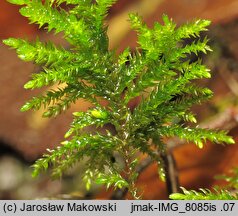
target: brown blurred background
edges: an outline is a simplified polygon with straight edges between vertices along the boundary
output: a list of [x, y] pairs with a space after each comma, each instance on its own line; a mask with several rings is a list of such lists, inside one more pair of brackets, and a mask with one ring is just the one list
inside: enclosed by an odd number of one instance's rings
[[[46, 173], [37, 179], [32, 179], [30, 164], [44, 153], [46, 148], [53, 148], [63, 140], [63, 135], [67, 130], [72, 119], [71, 115], [72, 111], [86, 110], [91, 104], [81, 101], [72, 106], [70, 110], [56, 118], [48, 119], [41, 119], [42, 111], [22, 113], [18, 111], [25, 101], [43, 90], [27, 91], [23, 89], [24, 83], [28, 81], [31, 73], [39, 70], [34, 64], [21, 62], [17, 57], [14, 51], [0, 43], [0, 63], [1, 67], [0, 88], [0, 199], [30, 199], [47, 197], [68, 198], [108, 198], [110, 192], [105, 192], [96, 185], [90, 193], [86, 192], [81, 181], [80, 165], [75, 168], [60, 181], [51, 181]], [[156, 21], [160, 21], [163, 13], [168, 14], [178, 25], [196, 18], [205, 18], [213, 21], [208, 33], [213, 52], [204, 58], [205, 63], [212, 69], [213, 78], [202, 83], [214, 91], [214, 98], [208, 103], [194, 108], [200, 122], [207, 127], [227, 129], [236, 140], [238, 129], [237, 125], [238, 113], [237, 105], [238, 85], [238, 0], [119, 0], [110, 11], [108, 19], [109, 28], [110, 48], [116, 48], [118, 52], [128, 46], [136, 47], [136, 34], [130, 30], [127, 16], [128, 12], [137, 12], [144, 17], [145, 22], [150, 26]], [[203, 150], [199, 150], [192, 144], [181, 145], [173, 149], [177, 163], [181, 185], [189, 189], [203, 187], [210, 188], [216, 184], [224, 184], [214, 179], [214, 175], [228, 172], [233, 167], [238, 165], [238, 150], [237, 145], [226, 147], [208, 143]], [[18, 13], [19, 6], [12, 5], [3, 0], [0, 4], [0, 38], [17, 37], [32, 39], [38, 36], [43, 40], [51, 40], [66, 45], [60, 36], [55, 36], [48, 34], [43, 30], [39, 30], [36, 25], [28, 25], [28, 20]], [[157, 165], [150, 165], [140, 177], [138, 183], [144, 190], [143, 199], [167, 199], [165, 184], [158, 180]]]

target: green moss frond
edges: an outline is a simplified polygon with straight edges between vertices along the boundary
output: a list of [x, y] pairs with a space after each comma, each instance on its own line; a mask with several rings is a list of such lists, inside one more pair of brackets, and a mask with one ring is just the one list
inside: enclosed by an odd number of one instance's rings
[[[114, 50], [109, 50], [108, 45], [107, 27], [105, 20], [109, 9], [117, 0], [45, 0], [8, 0], [14, 4], [20, 5], [20, 13], [29, 19], [31, 23], [35, 23], [49, 32], [53, 31], [56, 35], [60, 31], [69, 44], [67, 49], [51, 42], [41, 42], [38, 38], [33, 42], [21, 39], [8, 38], [2, 42], [16, 50], [18, 57], [25, 61], [31, 61], [41, 66], [41, 71], [33, 74], [30, 80], [23, 86], [27, 89], [34, 89], [54, 85], [59, 87], [55, 90], [49, 90], [41, 95], [35, 96], [23, 105], [21, 111], [45, 109], [43, 117], [53, 117], [58, 115], [82, 98], [92, 103], [95, 107], [85, 112], [73, 112], [73, 121], [65, 135], [66, 140], [54, 150], [49, 150], [42, 158], [37, 160], [33, 166], [33, 176], [37, 176], [42, 171], [52, 167], [52, 173], [53, 177], [59, 177], [77, 162], [85, 162], [85, 173], [83, 178], [88, 189], [93, 181], [111, 187], [119, 188], [126, 187], [133, 196], [137, 198], [135, 182], [138, 176], [137, 169], [139, 153], [147, 155], [156, 163], [161, 162], [161, 153], [165, 154], [167, 146], [162, 141], [164, 137], [177, 137], [194, 143], [201, 148], [206, 142], [234, 144], [234, 140], [225, 132], [199, 128], [196, 126], [196, 118], [190, 109], [195, 104], [199, 104], [211, 98], [212, 94], [211, 90], [199, 86], [193, 81], [211, 78], [210, 70], [203, 64], [201, 60], [190, 62], [189, 59], [192, 54], [206, 53], [211, 50], [207, 38], [200, 39], [201, 32], [206, 30], [211, 21], [205, 20], [196, 20], [178, 27], [167, 15], [162, 15], [163, 23], [155, 23], [153, 27], [149, 28], [138, 14], [130, 14], [129, 19], [132, 28], [138, 33], [138, 46], [133, 53], [128, 47], [118, 56]], [[227, 191], [218, 191], [214, 194], [206, 190], [199, 192], [191, 192], [184, 190], [184, 195], [175, 195], [171, 197], [188, 198], [198, 197], [205, 198], [222, 197], [225, 193], [228, 198], [232, 198]], [[133, 109], [128, 108], [128, 103], [140, 95], [140, 104]], [[114, 154], [120, 157], [122, 165], [112, 160]], [[190, 126], [180, 123], [189, 121], [195, 124]], [[114, 129], [110, 132], [104, 128], [109, 125]], [[93, 132], [89, 132], [89, 127], [94, 128]], [[99, 102], [104, 99], [104, 106]], [[191, 42], [185, 45], [188, 38]]]
[[[48, 150], [50, 154], [45, 154], [42, 158], [38, 159], [33, 166], [34, 170], [33, 175], [35, 178], [42, 170], [46, 170], [50, 165], [54, 165], [53, 173], [53, 177], [60, 177], [65, 171], [71, 167], [77, 162], [83, 160], [86, 156], [90, 162], [90, 160], [96, 162], [97, 160], [102, 163], [96, 163], [90, 168], [94, 167], [96, 173], [98, 168], [102, 169], [105, 165], [106, 167], [110, 162], [113, 149], [118, 144], [118, 140], [108, 135], [107, 136], [98, 134], [94, 135], [88, 134], [87, 135], [83, 135], [79, 137], [74, 137], [70, 140], [63, 141], [60, 146], [53, 150]], [[87, 157], [92, 157], [91, 159]]]
[[185, 188], [181, 187], [181, 188], [183, 191], [183, 193], [176, 193], [169, 195], [170, 199], [177, 200], [237, 200], [238, 198], [238, 194], [233, 194], [230, 192], [226, 190], [220, 190], [214, 189], [214, 192], [211, 191], [207, 189], [200, 189], [200, 191], [190, 190], [186, 190]]
[[217, 144], [223, 143], [234, 144], [234, 140], [229, 136], [226, 135], [226, 132], [221, 131], [217, 132], [213, 130], [206, 129], [200, 128], [195, 128], [183, 127], [176, 125], [174, 125], [169, 126], [164, 126], [157, 132], [164, 136], [170, 137], [177, 136], [182, 139], [193, 142], [200, 148], [202, 148], [204, 143], [208, 140], [214, 143], [219, 143]]

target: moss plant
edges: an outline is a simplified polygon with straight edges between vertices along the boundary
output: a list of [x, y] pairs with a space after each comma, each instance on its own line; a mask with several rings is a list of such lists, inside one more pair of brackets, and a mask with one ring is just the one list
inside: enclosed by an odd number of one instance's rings
[[232, 194], [230, 191], [222, 189], [214, 189], [214, 192], [209, 191], [211, 190], [205, 189], [200, 189], [200, 191], [190, 190], [191, 191], [184, 189], [186, 188], [181, 187], [183, 193], [174, 193], [170, 195], [170, 198], [176, 200], [238, 200], [238, 194]]
[[[105, 187], [126, 188], [131, 193], [133, 197], [138, 198], [136, 183], [138, 175], [137, 169], [141, 161], [141, 154], [151, 159], [160, 166], [160, 176], [164, 176], [164, 163], [161, 156], [167, 154], [167, 146], [163, 138], [176, 136], [187, 141], [195, 143], [201, 149], [207, 140], [218, 144], [222, 143], [233, 144], [234, 140], [223, 131], [215, 131], [196, 127], [196, 118], [190, 110], [192, 105], [201, 103], [209, 99], [212, 95], [211, 90], [197, 85], [194, 80], [211, 77], [209, 70], [200, 60], [193, 62], [189, 62], [189, 55], [194, 54], [205, 53], [211, 50], [207, 43], [208, 38], [200, 39], [200, 32], [206, 31], [210, 21], [206, 20], [196, 20], [178, 27], [168, 16], [163, 15], [163, 24], [156, 22], [152, 28], [148, 27], [137, 14], [129, 14], [129, 21], [132, 27], [138, 34], [138, 48], [132, 53], [129, 47], [117, 56], [115, 51], [108, 49], [107, 27], [104, 22], [108, 9], [117, 0], [44, 0], [7, 0], [11, 3], [21, 6], [20, 13], [34, 23], [56, 34], [61, 32], [70, 45], [70, 50], [55, 45], [51, 42], [42, 42], [38, 40], [31, 42], [21, 39], [11, 38], [4, 40], [5, 44], [15, 49], [20, 59], [24, 61], [32, 61], [43, 68], [41, 72], [33, 74], [31, 80], [24, 85], [24, 89], [34, 89], [64, 83], [64, 87], [60, 87], [56, 90], [50, 90], [41, 95], [34, 97], [22, 106], [21, 111], [38, 110], [41, 106], [45, 107], [44, 117], [54, 117], [69, 108], [71, 104], [82, 98], [92, 103], [95, 107], [85, 112], [73, 112], [73, 121], [60, 146], [44, 155], [34, 163], [33, 177], [52, 166], [53, 177], [59, 177], [77, 162], [85, 161], [85, 173], [83, 179], [88, 189], [93, 181], [107, 186]], [[128, 103], [138, 95], [141, 99], [139, 105], [133, 110], [128, 107]], [[85, 132], [84, 128], [93, 125], [97, 127], [94, 131]], [[104, 129], [104, 126], [110, 124], [114, 129], [114, 133]], [[184, 45], [183, 41], [188, 38], [194, 40], [190, 44]], [[107, 105], [103, 106], [100, 102], [102, 99], [107, 101]], [[118, 164], [117, 158], [124, 162]], [[66, 7], [61, 7], [63, 2]]]

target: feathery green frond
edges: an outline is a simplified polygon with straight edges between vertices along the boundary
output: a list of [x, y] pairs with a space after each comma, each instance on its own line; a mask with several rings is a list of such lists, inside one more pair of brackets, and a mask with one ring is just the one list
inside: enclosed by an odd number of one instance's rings
[[108, 161], [109, 161], [112, 154], [112, 149], [115, 148], [118, 142], [115, 138], [108, 136], [104, 136], [99, 134], [93, 135], [89, 134], [87, 135], [83, 135], [80, 137], [74, 137], [70, 140], [67, 140], [63, 142], [62, 141], [62, 145], [53, 150], [48, 150], [49, 154], [43, 155], [43, 158], [38, 159], [33, 166], [34, 170], [32, 175], [35, 177], [43, 170], [48, 168], [50, 164], [54, 166], [53, 173], [53, 177], [57, 177], [61, 176], [64, 171], [65, 171], [77, 162], [81, 160], [87, 156], [88, 157], [93, 156], [93, 160], [99, 160], [99, 158], [102, 163], [104, 159], [104, 164], [95, 164], [95, 169], [100, 166], [108, 165]]
[[201, 128], [196, 128], [182, 127], [178, 125], [171, 125], [169, 126], [164, 126], [160, 128], [158, 132], [163, 136], [171, 137], [176, 136], [177, 136], [182, 139], [193, 142], [200, 148], [202, 148], [204, 143], [208, 140], [215, 143], [222, 143], [233, 144], [235, 143], [233, 139], [229, 136], [227, 136], [225, 132], [221, 131], [217, 132], [212, 130]]
[[21, 109], [22, 112], [27, 111], [31, 109], [34, 110], [38, 110], [43, 106], [48, 111], [45, 111], [43, 115], [44, 117], [48, 117], [55, 116], [68, 109], [72, 103], [75, 103], [77, 99], [82, 98], [86, 99], [87, 100], [96, 105], [98, 105], [98, 101], [92, 93], [93, 92], [87, 92], [89, 89], [89, 87], [84, 85], [83, 83], [79, 83], [77, 86], [73, 85], [69, 85], [63, 89], [59, 88], [58, 88], [57, 92], [56, 90], [51, 90], [47, 91], [45, 95], [37, 96], [39, 97], [34, 97], [23, 105]]
[[39, 96], [38, 97], [34, 97], [29, 101], [25, 103], [26, 104], [22, 106], [21, 110], [22, 112], [27, 111], [31, 109], [34, 110], [38, 110], [43, 106], [45, 107], [51, 103], [54, 103], [64, 96], [67, 93], [65, 92], [71, 91], [68, 88], [62, 89], [59, 88], [57, 91], [53, 90], [47, 91], [45, 95]]
[[200, 189], [200, 191], [190, 190], [186, 190], [185, 188], [181, 187], [183, 193], [174, 193], [169, 196], [170, 199], [177, 200], [237, 200], [238, 198], [238, 194], [231, 194], [229, 191], [225, 190], [218, 190], [214, 189], [214, 192], [211, 191], [207, 189]]
[[119, 188], [128, 187], [129, 185], [128, 183], [120, 174], [116, 173], [111, 173], [110, 171], [110, 173], [106, 175], [107, 174], [103, 174], [99, 175], [96, 181], [96, 183], [101, 184], [105, 184], [107, 189], [111, 187], [112, 186], [116, 187], [114, 188]]
[[91, 109], [87, 112], [74, 112], [73, 114], [74, 116], [74, 120], [71, 125], [70, 129], [66, 132], [65, 137], [66, 138], [67, 138], [73, 134], [78, 135], [79, 135], [81, 129], [82, 129], [88, 126], [93, 125], [98, 126], [96, 127], [101, 127], [107, 123], [110, 123], [111, 118], [109, 117], [110, 113], [106, 110], [104, 110], [100, 107], [92, 109]]
[[[33, 166], [33, 176], [37, 176], [42, 171], [52, 167], [52, 177], [59, 177], [77, 162], [85, 163], [84, 169], [85, 173], [83, 179], [88, 190], [93, 181], [111, 187], [119, 188], [126, 187], [134, 198], [138, 198], [136, 185], [135, 183], [138, 177], [137, 167], [139, 163], [138, 155], [142, 154], [149, 157], [158, 164], [163, 164], [161, 155], [167, 153], [167, 146], [163, 141], [165, 137], [176, 137], [195, 143], [200, 149], [207, 140], [216, 143], [224, 143], [231, 144], [235, 142], [225, 132], [199, 128], [192, 125], [188, 126], [186, 122], [196, 124], [196, 118], [190, 109], [195, 104], [199, 104], [211, 98], [212, 92], [208, 89], [195, 84], [195, 80], [211, 78], [210, 70], [200, 60], [192, 62], [189, 61], [191, 54], [197, 55], [211, 51], [207, 38], [199, 39], [201, 31], [206, 31], [210, 21], [204, 20], [196, 20], [178, 27], [167, 15], [163, 15], [163, 24], [157, 22], [150, 29], [138, 14], [129, 14], [129, 20], [133, 29], [138, 33], [138, 46], [132, 54], [130, 47], [126, 49], [118, 56], [115, 51], [109, 50], [108, 44], [107, 27], [105, 19], [109, 9], [117, 0], [110, 0], [9, 0], [10, 2], [21, 6], [20, 13], [29, 19], [31, 23], [35, 23], [51, 32], [57, 33], [61, 32], [69, 44], [67, 49], [51, 42], [42, 42], [38, 39], [32, 42], [26, 40], [10, 38], [2, 41], [7, 45], [16, 50], [18, 57], [25, 61], [31, 61], [41, 66], [41, 71], [33, 74], [30, 80], [24, 85], [24, 89], [34, 89], [54, 85], [58, 87], [54, 90], [49, 90], [31, 99], [22, 106], [21, 111], [44, 109], [43, 117], [54, 117], [66, 110], [80, 99], [90, 101], [94, 107], [84, 112], [80, 111], [73, 112], [73, 121], [65, 135], [66, 140], [53, 150], [49, 150], [42, 158], [37, 160]], [[199, 193], [184, 191], [185, 195], [173, 195], [173, 197], [187, 198], [196, 196], [208, 198], [213, 197], [210, 191], [205, 190]], [[127, 105], [138, 96], [139, 105], [132, 109]], [[222, 197], [233, 198], [225, 191], [215, 193], [216, 197]], [[160, 166], [160, 177], [164, 177], [164, 167]], [[114, 158], [114, 154], [120, 158], [120, 165]], [[189, 37], [191, 42], [184, 44]], [[108, 124], [113, 130], [108, 131]], [[92, 127], [94, 131], [89, 131]]]
[[26, 4], [27, 3], [31, 1], [29, 0], [6, 0], [9, 2], [13, 4], [20, 5]]
[[34, 61], [36, 64], [48, 66], [55, 66], [58, 64], [62, 64], [62, 62], [69, 62], [76, 61], [75, 60], [80, 57], [74, 55], [74, 53], [67, 51], [63, 48], [61, 47], [57, 48], [53, 43], [49, 42], [44, 44], [38, 40], [37, 39], [35, 43], [31, 43], [25, 40], [12, 38], [3, 41], [6, 45], [10, 46], [15, 49], [20, 59], [24, 61]]
[[102, 18], [97, 20], [101, 22], [102, 24], [104, 20], [104, 19], [107, 14], [108, 10], [116, 1], [117, 0], [96, 0], [97, 4], [95, 12], [98, 16], [99, 17], [100, 17]]
[[203, 31], [207, 31], [207, 27], [211, 24], [211, 21], [207, 20], [202, 20], [198, 19], [189, 23], [183, 24], [185, 25], [180, 26], [176, 32], [176, 38], [179, 40], [185, 38], [195, 37], [199, 37], [200, 32]]
[[63, 3], [76, 5], [80, 3], [81, 5], [83, 1], [84, 2], [91, 2], [91, 0], [83, 0], [85, 1], [79, 0], [48, 0], [51, 4], [52, 6], [55, 2], [55, 4], [59, 5]]

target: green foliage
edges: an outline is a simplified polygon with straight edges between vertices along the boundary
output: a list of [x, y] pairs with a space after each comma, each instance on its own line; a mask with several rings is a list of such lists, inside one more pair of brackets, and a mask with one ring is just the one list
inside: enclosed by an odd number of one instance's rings
[[[25, 89], [33, 89], [52, 85], [65, 84], [56, 90], [50, 90], [39, 96], [34, 97], [23, 105], [21, 111], [36, 110], [45, 107], [44, 117], [56, 116], [67, 109], [80, 98], [90, 101], [95, 107], [85, 112], [73, 112], [74, 120], [65, 135], [65, 141], [54, 150], [50, 150], [40, 159], [35, 162], [33, 176], [37, 176], [42, 171], [53, 165], [53, 177], [59, 177], [78, 161], [86, 161], [84, 178], [87, 189], [95, 181], [108, 187], [112, 186], [120, 188], [127, 187], [134, 197], [137, 197], [135, 183], [138, 175], [136, 171], [140, 161], [139, 153], [148, 154], [155, 162], [160, 163], [160, 152], [166, 152], [166, 146], [163, 142], [163, 136], [175, 136], [193, 142], [201, 148], [207, 140], [216, 143], [234, 144], [234, 140], [223, 132], [215, 131], [189, 126], [181, 122], [189, 122], [196, 123], [196, 117], [189, 111], [192, 105], [201, 103], [207, 100], [212, 96], [212, 92], [207, 88], [199, 87], [194, 81], [203, 78], [210, 78], [209, 69], [199, 60], [192, 63], [188, 60], [191, 54], [205, 53], [210, 50], [207, 38], [199, 39], [200, 32], [206, 31], [210, 21], [206, 20], [197, 20], [179, 27], [167, 16], [163, 15], [163, 24], [155, 23], [151, 30], [137, 14], [130, 14], [129, 18], [132, 28], [138, 32], [138, 47], [133, 54], [128, 48], [117, 57], [114, 51], [108, 50], [107, 26], [103, 23], [108, 9], [116, 0], [45, 0], [43, 4], [41, 0], [9, 0], [10, 3], [21, 5], [20, 13], [34, 23], [56, 34], [62, 32], [65, 38], [71, 46], [67, 50], [50, 42], [42, 42], [38, 39], [34, 42], [12, 38], [4, 40], [5, 44], [15, 49], [19, 57], [25, 61], [31, 61], [42, 67], [42, 71], [32, 75], [32, 79], [24, 85]], [[137, 96], [141, 96], [141, 102], [133, 111], [128, 107], [128, 103]], [[109, 123], [115, 129], [115, 133], [109, 132], [103, 128]], [[113, 160], [115, 154], [124, 161], [122, 165]], [[90, 132], [84, 128], [94, 125], [96, 130]], [[184, 46], [184, 40], [190, 38], [194, 41]], [[100, 102], [103, 99], [107, 101], [107, 106], [102, 106]], [[184, 191], [188, 195], [194, 196], [198, 193]], [[210, 196], [210, 191], [203, 191], [204, 196]], [[162, 166], [159, 174], [164, 177]], [[65, 3], [67, 7], [62, 8], [60, 3]], [[174, 199], [179, 196], [172, 195]]]
[[105, 177], [102, 173], [96, 181], [96, 183], [101, 184], [106, 184], [107, 189], [108, 188], [114, 185], [116, 187], [120, 188], [127, 187], [129, 186], [126, 180], [120, 176], [121, 175], [117, 173], [113, 174], [115, 173], [110, 173], [110, 177], [109, 175], [105, 175]]
[[227, 183], [227, 187], [230, 188], [234, 190], [234, 189], [237, 190], [238, 188], [238, 167], [236, 167], [232, 169], [228, 174], [224, 175], [215, 176], [216, 179], [221, 179], [226, 181]]
[[211, 190], [205, 189], [200, 189], [200, 191], [199, 192], [194, 190], [186, 190], [185, 188], [181, 187], [183, 193], [174, 193], [169, 196], [171, 198], [169, 199], [178, 200], [237, 200], [238, 198], [238, 194], [231, 194], [229, 191], [225, 190], [220, 190], [214, 189], [214, 192], [209, 191]]
[[176, 136], [183, 139], [194, 142], [199, 148], [203, 148], [203, 143], [206, 142], [206, 138], [207, 139], [215, 143], [218, 142], [218, 143], [224, 141], [222, 142], [234, 143], [233, 139], [231, 138], [226, 137], [224, 132], [221, 131], [217, 133], [208, 129], [196, 128], [182, 127], [178, 125], [174, 126], [171, 126], [163, 127], [160, 132], [162, 134], [165, 136]]

